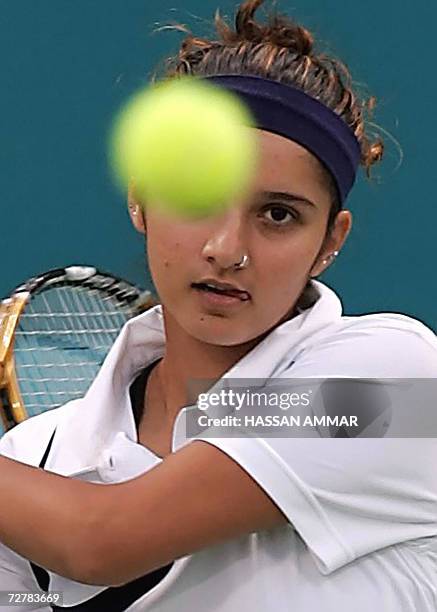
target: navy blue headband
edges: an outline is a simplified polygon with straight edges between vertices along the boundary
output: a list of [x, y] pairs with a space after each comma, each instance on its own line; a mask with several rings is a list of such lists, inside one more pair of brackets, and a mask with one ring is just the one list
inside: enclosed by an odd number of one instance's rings
[[255, 118], [257, 128], [281, 135], [298, 143], [310, 151], [328, 168], [336, 183], [341, 203], [345, 200], [354, 183], [360, 160], [360, 146], [353, 132], [339, 116], [326, 106], [296, 87], [260, 77], [239, 75], [215, 75], [200, 78], [235, 92], [247, 105]]

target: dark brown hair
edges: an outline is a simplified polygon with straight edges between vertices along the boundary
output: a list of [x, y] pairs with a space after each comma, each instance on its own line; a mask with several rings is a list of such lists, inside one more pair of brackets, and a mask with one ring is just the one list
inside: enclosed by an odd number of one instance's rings
[[[296, 86], [323, 103], [340, 116], [355, 133], [361, 148], [361, 163], [369, 178], [371, 166], [383, 157], [384, 146], [381, 138], [372, 143], [366, 133], [366, 117], [372, 113], [377, 99], [361, 100], [353, 89], [349, 69], [339, 60], [314, 50], [314, 38], [311, 32], [287, 16], [271, 12], [265, 25], [255, 20], [255, 13], [265, 0], [247, 0], [238, 7], [235, 17], [235, 30], [228, 25], [217, 10], [214, 20], [217, 40], [196, 37], [181, 23], [169, 27], [187, 33], [176, 57], [168, 58], [165, 63], [165, 78], [174, 78], [184, 75], [209, 76], [221, 73], [260, 76]], [[328, 231], [332, 225], [338, 212], [341, 208], [333, 178], [325, 168], [318, 164], [331, 194], [332, 204], [328, 222]]]

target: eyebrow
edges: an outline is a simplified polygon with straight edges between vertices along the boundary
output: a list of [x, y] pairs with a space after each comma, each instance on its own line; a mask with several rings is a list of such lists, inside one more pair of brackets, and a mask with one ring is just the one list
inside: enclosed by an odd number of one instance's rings
[[316, 204], [310, 200], [301, 195], [295, 194], [289, 192], [277, 191], [261, 191], [260, 194], [264, 199], [279, 199], [291, 202], [301, 202], [306, 204], [312, 207], [317, 208]]

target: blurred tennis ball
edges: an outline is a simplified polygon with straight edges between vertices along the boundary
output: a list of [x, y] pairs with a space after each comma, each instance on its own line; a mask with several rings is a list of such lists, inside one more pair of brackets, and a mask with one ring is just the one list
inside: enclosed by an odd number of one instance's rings
[[255, 128], [255, 122], [249, 110], [235, 94], [214, 85], [196, 80], [192, 77], [182, 77], [149, 87], [133, 96], [117, 116], [111, 133], [110, 150], [110, 162], [116, 177], [123, 190], [132, 185], [138, 198], [148, 206], [155, 206], [165, 213], [182, 217], [194, 218], [218, 213], [228, 208], [248, 187], [254, 176], [257, 159], [257, 141]]

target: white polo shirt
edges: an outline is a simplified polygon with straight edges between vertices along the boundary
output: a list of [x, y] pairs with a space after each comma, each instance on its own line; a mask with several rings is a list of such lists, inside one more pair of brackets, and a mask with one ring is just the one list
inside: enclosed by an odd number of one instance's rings
[[[243, 608], [255, 612], [307, 612], [318, 609], [328, 612], [367, 612], [374, 610], [389, 612], [435, 612], [437, 605], [437, 441], [433, 439], [412, 439], [206, 438], [239, 463], [271, 497], [289, 519], [289, 525], [232, 540], [175, 561], [165, 578], [129, 607], [129, 611], [184, 612], [240, 612]], [[162, 460], [138, 442], [128, 389], [141, 370], [164, 355], [165, 339], [161, 305], [127, 322], [85, 397], [30, 419], [8, 432], [0, 441], [0, 453], [32, 465], [38, 465], [55, 428], [57, 433], [45, 468], [60, 474], [103, 483], [119, 482], [146, 472]], [[416, 319], [398, 314], [386, 313], [343, 317], [341, 303], [335, 292], [321, 282], [313, 281], [320, 296], [315, 304], [291, 320], [282, 323], [223, 376], [237, 378], [304, 377], [437, 378], [437, 339], [432, 331]], [[27, 560], [0, 545], [0, 590], [35, 590], [36, 583]], [[84, 585], [50, 573], [50, 589], [64, 591], [64, 606], [73, 606], [92, 598], [104, 588]], [[182, 407], [174, 426], [172, 448], [176, 450], [185, 444], [185, 419], [191, 407]]]

